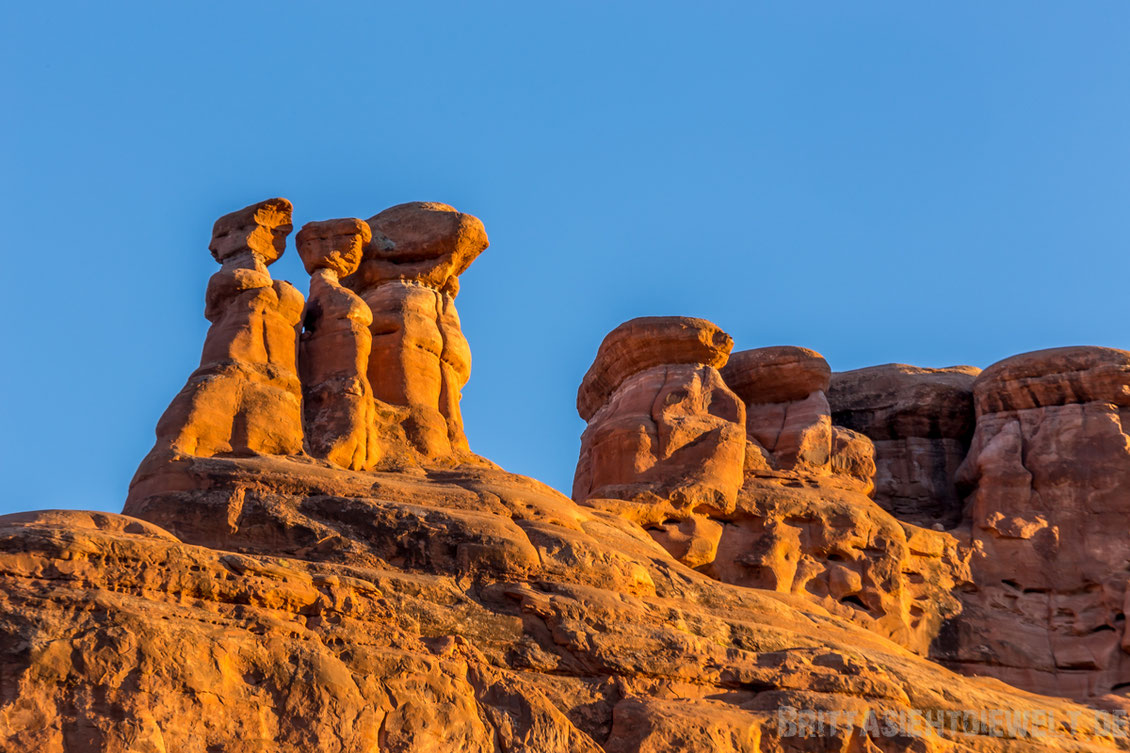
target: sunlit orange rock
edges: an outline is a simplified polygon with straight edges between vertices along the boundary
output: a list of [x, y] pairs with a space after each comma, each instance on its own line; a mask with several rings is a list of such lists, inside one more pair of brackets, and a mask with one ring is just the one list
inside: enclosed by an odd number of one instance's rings
[[201, 363], [158, 423], [156, 450], [206, 457], [219, 454], [300, 454], [303, 450], [301, 395], [296, 363], [298, 328], [304, 301], [302, 294], [285, 281], [272, 281], [267, 267], [282, 254], [291, 227], [291, 205], [286, 199], [270, 199], [224, 216], [215, 223], [210, 251], [223, 268], [208, 281], [205, 316], [212, 323], [204, 344]]
[[[638, 523], [679, 562], [725, 582], [799, 596], [924, 654], [945, 620], [960, 607], [949, 591], [967, 579], [966, 556], [953, 536], [902, 524], [868, 498], [875, 470], [873, 446], [867, 436], [833, 425], [826, 396], [831, 371], [819, 353], [799, 347], [771, 347], [736, 353], [724, 361], [730, 338], [707, 321], [671, 317], [630, 320], [605, 339], [577, 395], [582, 417], [601, 399], [606, 402], [589, 416], [575, 478], [574, 498]], [[662, 455], [666, 436], [683, 437], [679, 452]]]
[[722, 371], [723, 379], [746, 403], [747, 435], [752, 444], [751, 455], [765, 462], [771, 469], [820, 471], [828, 468], [831, 460], [833, 433], [830, 412], [825, 394], [829, 383], [830, 369], [822, 355], [808, 349], [791, 346], [779, 346], [736, 352]]
[[[636, 319], [609, 333], [577, 395], [587, 424], [577, 470], [577, 500], [459, 449], [458, 390], [469, 368], [449, 303], [461, 272], [486, 242], [476, 221], [440, 205], [410, 205], [379, 214], [369, 243], [360, 219], [310, 223], [299, 234], [298, 249], [312, 277], [296, 377], [294, 348], [301, 296], [266, 275], [289, 230], [289, 204], [275, 199], [221, 219], [212, 248], [224, 267], [209, 286], [210, 330], [202, 366], [163, 419], [158, 444], [138, 469], [123, 515], [55, 509], [0, 517], [0, 750], [58, 753], [325, 751], [648, 752], [1035, 753], [1127, 750], [1124, 719], [1095, 717], [1095, 709], [1125, 710], [1127, 551], [1130, 353], [1092, 347], [1027, 354], [992, 366], [973, 383], [977, 430], [955, 483], [968, 504], [965, 522], [946, 531], [918, 528], [870, 500], [875, 450], [867, 434], [838, 425], [829, 409], [827, 363], [812, 350], [778, 347], [730, 354], [731, 338], [708, 321], [678, 317]], [[875, 398], [860, 381], [834, 400], [872, 434], [891, 426], [902, 437], [937, 439], [961, 413], [944, 383], [904, 389], [901, 372]], [[1037, 696], [988, 677], [962, 677], [925, 658], [931, 641], [934, 656], [967, 673], [994, 676], [1050, 695]], [[886, 724], [925, 715], [928, 720], [896, 734]], [[819, 716], [837, 721], [811, 736], [800, 731]], [[379, 378], [384, 397], [365, 396], [365, 380]], [[363, 300], [338, 279], [362, 279]], [[365, 357], [369, 336], [393, 335]]]
[[403, 428], [414, 448], [426, 458], [439, 458], [468, 452], [459, 404], [463, 387], [470, 377], [470, 349], [463, 334], [453, 299], [458, 292], [458, 277], [490, 243], [479, 219], [440, 203], [418, 202], [390, 207], [367, 221], [374, 233], [357, 271], [342, 280], [345, 285], [360, 295], [372, 311], [372, 352], [368, 377], [377, 400], [406, 409]]
[[352, 218], [308, 223], [297, 234], [298, 251], [311, 277], [310, 293], [303, 319], [300, 354], [306, 439], [311, 454], [346, 468], [361, 469], [372, 467], [381, 457], [380, 434], [376, 407], [367, 374], [371, 349], [372, 312], [361, 298], [341, 285], [338, 278], [356, 271], [365, 245], [371, 240], [372, 234], [366, 222]]
[[724, 363], [733, 340], [709, 321], [685, 317], [649, 317], [629, 321], [613, 330], [605, 339], [577, 394], [578, 409], [589, 422], [583, 436], [573, 491], [574, 498], [581, 503], [591, 498], [630, 499], [663, 499], [677, 507], [693, 508], [704, 504], [722, 509], [732, 506], [741, 483], [744, 454], [744, 409], [739, 399], [726, 386], [715, 367]]

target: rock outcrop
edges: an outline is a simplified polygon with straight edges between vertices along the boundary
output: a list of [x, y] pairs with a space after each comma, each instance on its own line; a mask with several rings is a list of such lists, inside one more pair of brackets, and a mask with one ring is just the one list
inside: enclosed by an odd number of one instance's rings
[[[962, 678], [796, 596], [725, 585], [679, 565], [635, 524], [582, 506], [529, 479], [484, 467], [429, 473], [351, 472], [289, 457], [193, 458], [193, 483], [211, 485], [180, 494], [181, 516], [168, 531], [129, 516], [61, 511], [0, 517], [0, 750], [81, 753], [88, 751], [451, 751], [799, 753], [820, 750], [938, 753], [956, 751], [1124, 750], [1124, 741], [1104, 733], [1102, 716], [1066, 701], [1024, 694], [999, 682]], [[1016, 713], [1022, 727], [1058, 733], [1057, 739], [1004, 737]], [[794, 722], [800, 713], [810, 720], [808, 733]], [[826, 722], [817, 733], [816, 710]]]
[[291, 203], [284, 199], [270, 199], [221, 217], [215, 224], [210, 250], [222, 267], [207, 283], [205, 316], [211, 322], [198, 368], [158, 422], [155, 454], [170, 452], [205, 457], [220, 454], [258, 454], [287, 455], [303, 453], [301, 394], [296, 362], [298, 331], [305, 298], [290, 283], [272, 280], [267, 267], [282, 255], [291, 226]]
[[157, 444], [135, 474], [125, 510], [139, 516], [180, 483], [179, 474], [197, 457], [262, 455], [311, 457], [345, 469], [406, 468], [429, 464], [490, 464], [469, 452], [458, 403], [470, 373], [470, 351], [453, 304], [459, 276], [488, 244], [480, 220], [436, 202], [403, 204], [381, 212], [367, 222], [354, 218], [307, 223], [297, 236], [299, 253], [311, 277], [310, 302], [287, 282], [272, 281], [266, 267], [282, 255], [292, 225], [290, 201], [271, 199], [222, 217], [216, 222], [210, 251], [223, 267], [208, 283], [206, 315], [211, 322], [200, 366], [157, 424]]
[[661, 500], [672, 510], [704, 507], [721, 510], [732, 509], [741, 482], [745, 443], [743, 404], [724, 383], [717, 369], [726, 362], [733, 340], [717, 326], [705, 320], [685, 317], [647, 317], [632, 320], [616, 328], [605, 338], [578, 391], [577, 409], [589, 423], [581, 439], [581, 450], [572, 494], [579, 503], [595, 497], [640, 501], [647, 518], [662, 517], [653, 504]]
[[976, 428], [969, 453], [958, 472], [958, 482], [968, 493], [966, 515], [975, 554], [971, 564], [975, 587], [963, 594], [964, 608], [939, 641], [935, 655], [964, 671], [987, 674], [1035, 691], [1079, 697], [1098, 696], [1130, 687], [1130, 636], [1126, 621], [1130, 557], [1130, 541], [1125, 532], [1130, 513], [1130, 439], [1125, 421], [1130, 415], [1130, 352], [1098, 347], [1075, 347], [1034, 352], [1013, 357], [988, 367], [975, 381]]
[[[633, 320], [612, 331], [603, 343], [578, 392], [578, 410], [590, 423], [583, 434], [573, 499], [615, 513], [642, 526], [677, 560], [723, 582], [802, 596], [923, 654], [959, 603], [950, 591], [967, 577], [965, 557], [952, 536], [904, 525], [868, 499], [875, 467], [871, 442], [861, 434], [833, 425], [826, 395], [831, 371], [821, 355], [805, 348], [775, 347], [739, 352], [726, 359], [731, 339], [707, 321], [671, 317]], [[665, 451], [667, 437], [679, 438], [678, 452]]]
[[363, 250], [372, 238], [369, 226], [360, 219], [345, 219], [307, 223], [297, 235], [298, 251], [311, 278], [309, 299], [304, 314], [300, 357], [307, 445], [311, 454], [339, 466], [355, 470], [372, 468], [380, 458], [382, 452], [376, 405], [367, 374], [370, 360], [372, 314], [367, 304], [357, 295], [340, 284], [340, 277], [353, 273], [360, 264]]
[[974, 429], [973, 382], [981, 370], [967, 365], [932, 370], [897, 363], [832, 374], [828, 395], [834, 422], [870, 437], [875, 447], [875, 502], [899, 518], [929, 527], [936, 525], [952, 527], [961, 520], [962, 502], [955, 483], [955, 475], [968, 450]]
[[[578, 392], [577, 408], [587, 421], [572, 499], [469, 453], [457, 404], [471, 363], [453, 306], [459, 275], [487, 245], [481, 222], [441, 204], [404, 204], [370, 218], [308, 223], [296, 240], [311, 279], [310, 300], [267, 274], [290, 229], [290, 204], [278, 198], [220, 218], [211, 249], [224, 268], [209, 282], [207, 315], [212, 322], [200, 366], [160, 421], [157, 444], [138, 469], [123, 514], [58, 510], [0, 516], [0, 750], [48, 753], [521, 752], [938, 753], [1130, 750], [1126, 721], [1095, 710], [1129, 710], [1126, 624], [1130, 443], [1122, 422], [1130, 408], [1130, 352], [1081, 347], [1020, 356], [989, 368], [973, 383], [976, 429], [955, 480], [879, 458], [880, 489], [894, 513], [953, 506], [948, 483], [967, 501], [965, 519], [950, 531], [925, 530], [898, 518], [871, 500], [877, 442], [958, 438], [958, 374], [884, 372], [863, 382], [833, 377], [820, 354], [801, 348], [765, 348], [731, 355], [731, 337], [704, 319], [665, 317], [632, 320], [608, 334]], [[1030, 694], [992, 678], [961, 676], [924, 656], [931, 641], [934, 654], [954, 668], [1092, 704]]]
[[362, 298], [372, 311], [372, 351], [368, 377], [377, 400], [403, 409], [402, 424], [413, 449], [429, 459], [457, 456], [469, 453], [459, 406], [462, 389], [470, 378], [471, 352], [462, 331], [454, 301], [459, 289], [458, 277], [490, 243], [480, 220], [439, 203], [417, 202], [394, 206], [367, 220], [373, 234], [357, 271], [342, 281]]

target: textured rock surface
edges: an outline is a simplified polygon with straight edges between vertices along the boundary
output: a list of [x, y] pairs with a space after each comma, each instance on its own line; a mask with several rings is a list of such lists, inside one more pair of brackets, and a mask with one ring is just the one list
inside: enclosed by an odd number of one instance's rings
[[578, 407], [583, 415], [594, 407], [582, 439], [573, 492], [574, 499], [582, 502], [592, 498], [641, 499], [646, 506], [662, 499], [675, 508], [732, 508], [741, 483], [744, 454], [744, 406], [727, 387], [715, 367], [724, 363], [733, 341], [715, 325], [704, 320], [681, 317], [651, 317], [629, 321], [612, 331], [605, 339], [578, 392]]
[[[1067, 702], [1025, 694], [995, 681], [961, 678], [801, 598], [722, 584], [677, 564], [638, 527], [613, 515], [579, 506], [537, 482], [490, 469], [404, 473], [355, 473], [296, 458], [184, 458], [166, 469], [186, 487], [138, 512], [164, 522], [177, 537], [135, 518], [67, 511], [0, 517], [0, 749], [48, 751], [676, 751], [1022, 751], [1119, 749], [1119, 741], [1101, 737], [1084, 710]], [[867, 730], [867, 714], [905, 714], [911, 710], [1003, 709], [1081, 715], [1069, 737], [1051, 742], [922, 730], [924, 737], [889, 737]], [[784, 707], [842, 712], [842, 728], [821, 738], [783, 737], [777, 710]]]
[[[703, 346], [730, 342], [709, 322], [673, 318], [629, 321], [608, 336], [581, 387], [577, 406], [584, 412], [591, 395], [610, 394], [608, 401], [591, 416], [583, 437], [573, 499], [617, 514], [646, 528], [655, 540], [683, 564], [725, 582], [804, 597], [923, 654], [944, 622], [959, 607], [950, 590], [967, 578], [965, 556], [952, 536], [901, 524], [867, 498], [875, 469], [871, 442], [864, 435], [833, 425], [825, 394], [831, 372], [822, 356], [805, 348], [773, 347], [735, 353], [724, 366], [721, 350]], [[678, 420], [700, 431], [684, 435], [684, 457], [656, 455], [666, 435], [672, 406], [678, 406]], [[703, 389], [718, 372], [693, 358], [719, 364], [726, 384]]]
[[223, 268], [212, 277], [207, 286], [205, 316], [211, 323], [203, 349], [201, 363], [159, 421], [154, 453], [175, 452], [207, 457], [219, 454], [300, 454], [303, 450], [301, 394], [296, 362], [298, 328], [305, 299], [290, 283], [272, 280], [266, 267], [282, 254], [291, 225], [291, 205], [286, 199], [271, 199], [224, 216], [215, 223], [210, 249]]
[[337, 465], [355, 470], [373, 467], [381, 457], [382, 451], [377, 409], [367, 373], [370, 359], [372, 314], [367, 304], [358, 296], [341, 285], [338, 279], [357, 270], [364, 247], [373, 237], [368, 225], [361, 220], [350, 218], [305, 224], [297, 236], [298, 251], [311, 278], [309, 299], [304, 313], [300, 351], [306, 442], [311, 454]]
[[897, 363], [832, 374], [828, 395], [834, 422], [869, 436], [875, 447], [875, 501], [901, 519], [925, 525], [941, 524], [947, 527], [957, 524], [961, 517], [962, 501], [955, 484], [955, 475], [968, 450], [974, 427], [973, 382], [981, 370], [967, 365], [932, 370]]
[[357, 271], [342, 280], [345, 285], [359, 294], [372, 311], [373, 350], [367, 375], [377, 400], [403, 410], [398, 420], [413, 448], [427, 458], [463, 457], [469, 453], [459, 406], [462, 389], [470, 378], [470, 350], [463, 333], [453, 299], [458, 292], [458, 277], [489, 244], [481, 221], [440, 203], [416, 202], [392, 207], [367, 220], [373, 232]]
[[746, 429], [751, 448], [750, 469], [821, 472], [830, 468], [833, 433], [830, 412], [825, 394], [829, 381], [830, 369], [822, 355], [808, 349], [790, 346], [779, 346], [737, 352], [722, 371], [723, 377], [746, 404]]
[[1079, 697], [1099, 696], [1130, 684], [1130, 637], [1125, 619], [1130, 545], [1125, 523], [1130, 517], [1130, 440], [1125, 422], [1130, 410], [1130, 352], [1079, 346], [1013, 356], [986, 369], [973, 384], [978, 416], [971, 449], [958, 474], [958, 482], [968, 491], [967, 518], [975, 554], [971, 563], [975, 588], [962, 595], [965, 607], [938, 643], [936, 654], [964, 671], [989, 674], [1033, 690]]
[[[876, 452], [869, 437], [832, 421], [827, 363], [812, 350], [778, 347], [730, 355], [731, 339], [708, 321], [674, 317], [633, 320], [608, 335], [577, 396], [588, 423], [578, 467], [578, 502], [466, 452], [457, 404], [470, 359], [451, 303], [459, 275], [487, 243], [480, 222], [440, 204], [400, 205], [364, 223], [354, 219], [307, 224], [297, 241], [312, 281], [300, 351], [295, 353], [302, 296], [265, 272], [284, 250], [291, 205], [274, 199], [220, 218], [211, 248], [223, 267], [208, 286], [209, 333], [201, 366], [161, 420], [157, 445], [138, 469], [123, 514], [58, 510], [0, 516], [0, 751], [248, 753], [266, 751], [808, 752], [1104, 751], [1130, 749], [1130, 737], [1071, 701], [1024, 692], [991, 677], [962, 677], [923, 656], [927, 643], [951, 666], [1111, 709], [1127, 709], [1126, 623], [1130, 441], [1121, 426], [1130, 404], [1130, 353], [1095, 347], [1018, 356], [988, 369], [973, 383], [977, 428], [956, 482], [968, 498], [967, 519], [951, 532], [926, 530], [895, 518], [870, 499]], [[951, 436], [955, 402], [932, 380], [923, 394], [891, 374], [886, 403], [858, 387], [832, 399], [872, 434]], [[824, 716], [815, 738], [787, 724], [796, 709]], [[892, 716], [908, 721], [917, 734], [889, 734]]]

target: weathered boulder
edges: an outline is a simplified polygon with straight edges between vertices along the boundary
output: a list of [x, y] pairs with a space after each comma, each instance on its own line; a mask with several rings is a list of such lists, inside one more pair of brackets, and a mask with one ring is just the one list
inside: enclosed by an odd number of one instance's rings
[[361, 298], [341, 285], [338, 277], [354, 272], [360, 262], [363, 248], [373, 237], [367, 224], [360, 220], [351, 218], [307, 223], [297, 234], [298, 251], [311, 278], [310, 294], [304, 314], [300, 350], [300, 369], [303, 388], [306, 443], [312, 455], [349, 469], [369, 469], [380, 459], [382, 452], [376, 407], [367, 374], [371, 349], [372, 312]]
[[834, 422], [866, 435], [874, 442], [876, 470], [874, 500], [901, 519], [929, 526], [936, 524], [951, 527], [961, 519], [962, 501], [955, 484], [955, 474], [968, 449], [974, 428], [973, 383], [980, 370], [969, 365], [938, 369], [922, 368], [900, 364], [888, 364], [832, 374], [828, 396]]
[[296, 364], [298, 329], [304, 302], [303, 295], [287, 282], [272, 280], [266, 267], [282, 254], [291, 227], [291, 205], [286, 199], [270, 199], [224, 216], [215, 223], [210, 250], [223, 267], [208, 281], [205, 316], [212, 323], [206, 338], [200, 364], [157, 424], [156, 453], [170, 452], [204, 457], [226, 454], [300, 454], [303, 450], [301, 392]]
[[965, 556], [954, 537], [901, 524], [868, 498], [876, 469], [872, 441], [861, 433], [834, 424], [826, 393], [832, 372], [822, 355], [804, 347], [776, 346], [734, 353], [720, 373], [746, 404], [748, 438], [744, 483], [734, 510], [726, 516], [712, 516], [717, 528], [710, 561], [698, 569], [727, 582], [795, 594], [815, 601], [831, 611], [859, 623], [923, 654], [945, 619], [958, 609], [958, 601], [948, 592], [966, 579]]
[[458, 456], [469, 452], [459, 406], [462, 389], [470, 376], [470, 349], [463, 334], [453, 299], [458, 291], [458, 277], [489, 244], [480, 220], [440, 203], [416, 202], [392, 207], [367, 220], [373, 232], [357, 271], [342, 279], [343, 284], [361, 296], [372, 312], [372, 349], [368, 377], [377, 400], [403, 409], [402, 427], [415, 450], [428, 459]]
[[733, 341], [715, 325], [704, 320], [685, 317], [650, 317], [630, 321], [614, 329], [605, 339], [578, 392], [578, 409], [589, 421], [581, 439], [581, 449], [573, 487], [574, 500], [581, 502], [594, 498], [659, 501], [678, 508], [695, 508], [704, 505], [720, 509], [732, 506], [741, 483], [745, 448], [744, 409], [740, 400], [726, 387], [715, 366], [723, 364]]
[[1130, 541], [1124, 533], [1130, 514], [1130, 438], [1125, 421], [1130, 415], [1130, 352], [1092, 346], [1039, 351], [1009, 358], [986, 369], [975, 381], [976, 428], [969, 453], [956, 478], [969, 493], [966, 512], [975, 554], [971, 563], [974, 586], [962, 593], [965, 610], [953, 620], [935, 648], [937, 657], [964, 671], [992, 675], [1034, 691], [1081, 697], [1101, 695], [1130, 684], [1130, 636], [1126, 622]]

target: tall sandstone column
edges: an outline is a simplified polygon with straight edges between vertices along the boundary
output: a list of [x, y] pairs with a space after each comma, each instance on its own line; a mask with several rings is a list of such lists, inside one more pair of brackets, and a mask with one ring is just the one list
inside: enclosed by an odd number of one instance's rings
[[206, 338], [200, 364], [157, 424], [157, 449], [195, 456], [270, 454], [291, 455], [303, 453], [301, 389], [296, 368], [298, 329], [304, 302], [302, 294], [286, 281], [272, 281], [267, 267], [282, 255], [291, 226], [291, 202], [275, 197], [224, 216], [215, 222], [210, 251], [223, 268], [208, 281], [205, 316], [212, 323]]
[[358, 218], [306, 223], [297, 235], [298, 251], [311, 278], [310, 293], [303, 319], [304, 332], [301, 337], [300, 366], [303, 387], [306, 442], [311, 455], [352, 470], [370, 469], [380, 458], [381, 452], [374, 399], [367, 374], [371, 349], [370, 327], [373, 317], [367, 304], [358, 295], [340, 285], [339, 278], [357, 270], [365, 246], [372, 238], [369, 226]]
[[442, 458], [468, 452], [459, 405], [462, 389], [470, 375], [470, 349], [462, 332], [454, 301], [459, 289], [458, 277], [490, 243], [480, 220], [441, 203], [417, 202], [393, 206], [367, 220], [373, 234], [357, 271], [341, 281], [360, 296], [372, 311], [372, 351], [367, 376], [377, 400], [404, 409], [403, 432], [414, 449], [426, 458]]

